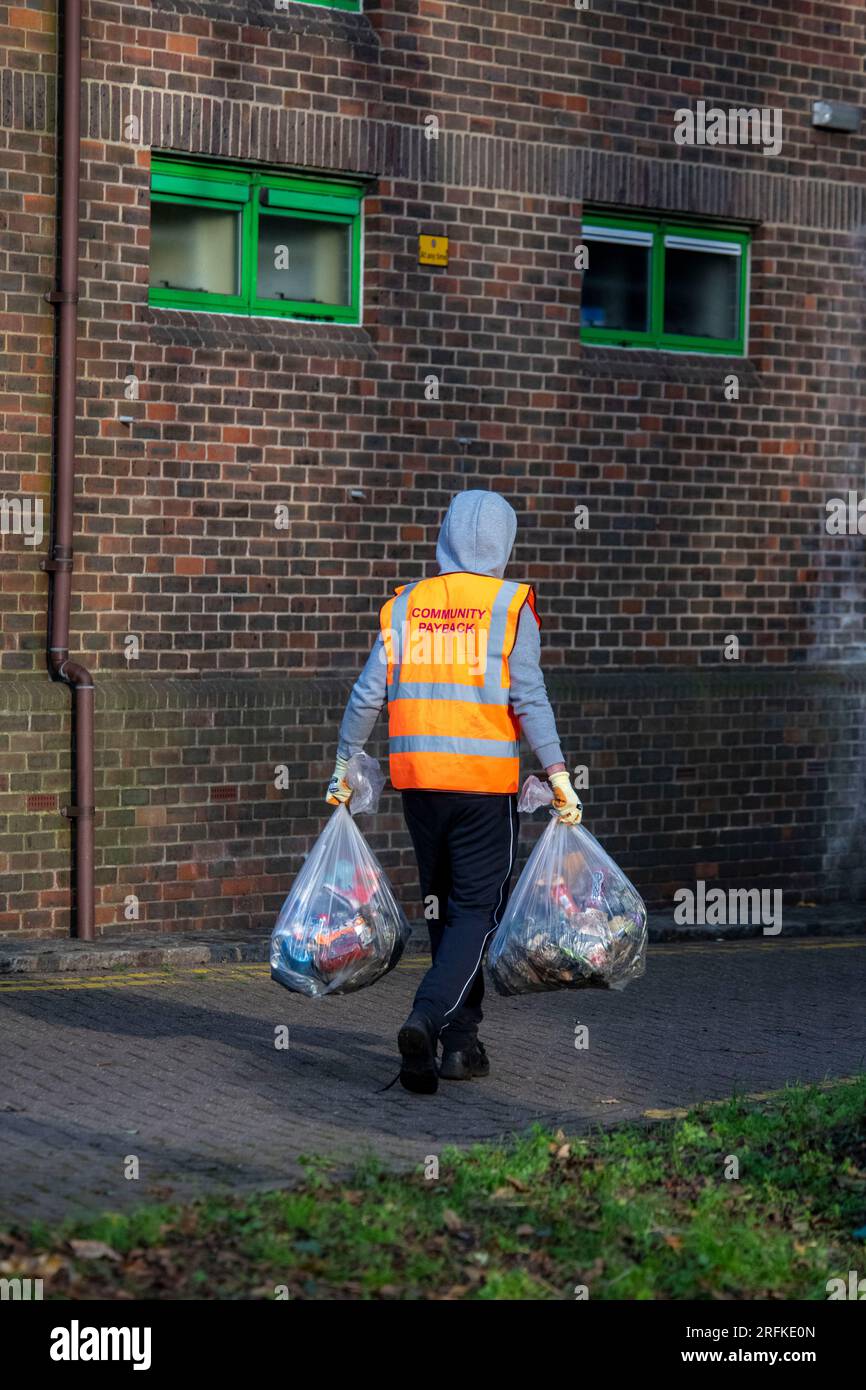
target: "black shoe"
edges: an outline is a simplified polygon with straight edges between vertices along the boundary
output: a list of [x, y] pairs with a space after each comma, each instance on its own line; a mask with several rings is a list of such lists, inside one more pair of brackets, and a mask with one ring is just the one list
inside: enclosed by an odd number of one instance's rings
[[477, 1040], [469, 1048], [443, 1052], [439, 1073], [443, 1079], [462, 1080], [489, 1075], [490, 1065], [483, 1043]]
[[438, 1088], [438, 1076], [436, 1064], [436, 1038], [431, 1024], [424, 1014], [414, 1009], [398, 1034], [397, 1040], [402, 1062], [399, 1078], [403, 1087], [414, 1094], [434, 1094]]

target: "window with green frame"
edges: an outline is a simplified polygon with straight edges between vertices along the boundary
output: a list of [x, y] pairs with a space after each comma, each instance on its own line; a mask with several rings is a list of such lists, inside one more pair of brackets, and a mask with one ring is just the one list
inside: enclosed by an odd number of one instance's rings
[[277, 10], [289, 11], [295, 3], [301, 3], [310, 4], [347, 11], [359, 12], [362, 7], [361, 0], [275, 0], [275, 6]]
[[747, 332], [749, 234], [741, 230], [650, 219], [613, 216], [586, 211], [581, 239], [587, 248], [588, 262], [582, 281], [581, 340], [612, 345], [743, 355], [745, 351]]
[[256, 169], [153, 158], [151, 192], [150, 303], [157, 306], [357, 323], [360, 316], [362, 186], [334, 181], [313, 180]]

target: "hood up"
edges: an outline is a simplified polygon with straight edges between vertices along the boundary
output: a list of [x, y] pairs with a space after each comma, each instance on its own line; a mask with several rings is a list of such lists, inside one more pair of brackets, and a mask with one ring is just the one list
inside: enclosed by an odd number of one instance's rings
[[436, 556], [441, 573], [464, 571], [502, 578], [513, 547], [517, 528], [517, 517], [509, 503], [497, 493], [479, 490], [470, 490], [458, 494], [453, 498], [442, 524], [437, 545]]

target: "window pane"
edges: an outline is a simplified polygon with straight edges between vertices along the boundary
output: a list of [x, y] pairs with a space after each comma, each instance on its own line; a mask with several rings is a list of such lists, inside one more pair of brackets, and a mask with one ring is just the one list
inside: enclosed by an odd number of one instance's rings
[[300, 217], [275, 215], [261, 209], [259, 219], [258, 269], [258, 298], [333, 305], [348, 305], [350, 301], [350, 266], [351, 228], [349, 224], [312, 220]]
[[151, 285], [156, 288], [182, 289], [232, 296], [240, 293], [239, 277], [240, 215], [238, 211], [154, 201], [152, 205], [151, 230]]
[[582, 326], [615, 329], [633, 332], [646, 332], [649, 328], [650, 247], [591, 240], [588, 244], [589, 263], [583, 277], [581, 320]]
[[691, 249], [667, 248], [665, 266], [664, 333], [727, 340], [737, 339], [739, 335], [740, 307], [739, 300], [741, 260], [739, 256]]

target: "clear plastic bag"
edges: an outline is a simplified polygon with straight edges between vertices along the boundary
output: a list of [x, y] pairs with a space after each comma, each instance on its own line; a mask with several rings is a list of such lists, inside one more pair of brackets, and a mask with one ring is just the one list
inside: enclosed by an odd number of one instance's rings
[[271, 940], [271, 978], [293, 991], [312, 997], [352, 992], [374, 983], [397, 964], [411, 935], [411, 928], [377, 860], [343, 804], [334, 812], [309, 854], [281, 910]]
[[345, 780], [353, 790], [353, 794], [348, 803], [349, 809], [353, 816], [365, 812], [375, 813], [386, 779], [380, 768], [378, 760], [362, 752], [352, 756], [349, 760]]
[[[509, 901], [508, 908], [488, 950], [488, 965], [496, 990], [504, 996], [564, 988], [621, 988], [644, 974], [647, 942], [647, 910], [637, 891], [588, 830], [581, 825], [567, 825], [554, 815], [532, 852]], [[517, 809], [530, 811], [553, 800], [550, 787], [532, 776], [525, 785]]]

